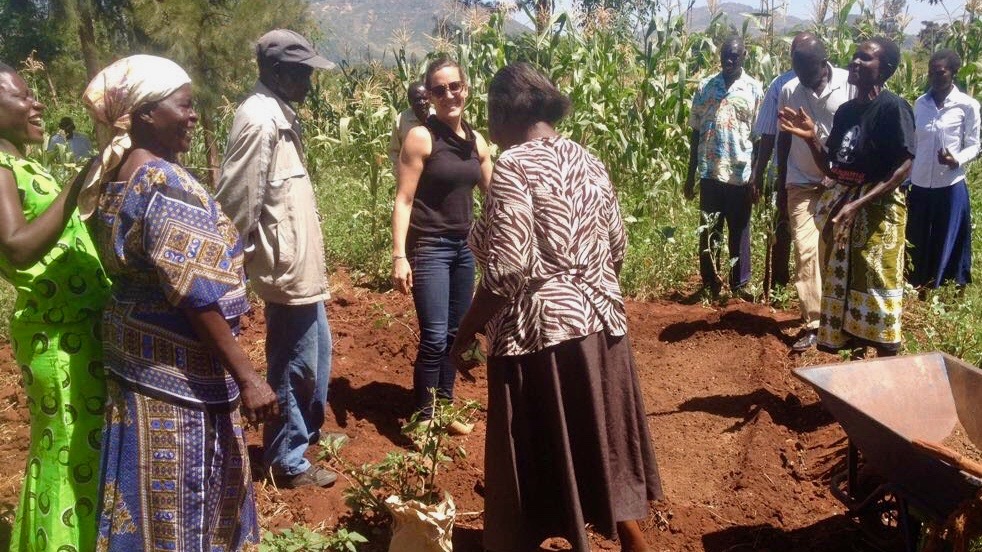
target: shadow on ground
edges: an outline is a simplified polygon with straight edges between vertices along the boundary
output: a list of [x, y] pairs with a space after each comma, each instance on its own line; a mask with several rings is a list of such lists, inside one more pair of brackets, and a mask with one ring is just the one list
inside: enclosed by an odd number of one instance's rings
[[797, 395], [789, 394], [783, 398], [764, 388], [760, 388], [750, 393], [735, 395], [715, 395], [691, 398], [678, 405], [674, 410], [648, 413], [649, 416], [663, 416], [683, 412], [704, 412], [725, 418], [736, 418], [736, 422], [724, 431], [728, 433], [738, 431], [753, 420], [762, 411], [766, 411], [775, 423], [798, 433], [809, 433], [834, 422], [833, 418], [818, 401], [803, 407]]
[[704, 535], [702, 541], [705, 552], [738, 552], [745, 551], [768, 552], [840, 552], [872, 550], [863, 545], [857, 525], [845, 515], [838, 515], [820, 521], [812, 525], [798, 529], [786, 530], [768, 525], [735, 526]]
[[412, 390], [395, 384], [375, 381], [358, 388], [352, 386], [350, 380], [344, 376], [331, 380], [328, 403], [339, 426], [343, 429], [351, 422], [350, 418], [366, 420], [374, 426], [377, 433], [383, 436], [395, 445], [404, 448], [412, 445], [412, 441], [401, 432], [402, 424], [400, 420], [408, 417], [412, 410]]
[[658, 337], [660, 341], [668, 343], [676, 343], [687, 339], [698, 333], [726, 331], [732, 331], [745, 336], [762, 337], [766, 335], [772, 335], [790, 346], [794, 339], [784, 335], [781, 329], [793, 327], [801, 323], [797, 320], [792, 320], [780, 322], [771, 317], [736, 310], [724, 313], [717, 321], [703, 320], [680, 322], [668, 325], [660, 333]]

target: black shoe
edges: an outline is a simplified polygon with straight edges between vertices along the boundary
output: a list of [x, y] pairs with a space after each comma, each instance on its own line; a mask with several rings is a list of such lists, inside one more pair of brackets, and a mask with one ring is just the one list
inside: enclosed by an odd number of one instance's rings
[[312, 466], [304, 472], [291, 476], [274, 476], [274, 482], [279, 487], [291, 489], [307, 486], [327, 487], [333, 485], [338, 478], [338, 474], [331, 470], [317, 466]]
[[817, 345], [817, 331], [811, 330], [803, 333], [803, 334], [791, 347], [792, 351], [799, 353], [806, 351]]
[[755, 302], [755, 298], [753, 294], [745, 286], [735, 289], [732, 293], [734, 297], [745, 302], [751, 303]]

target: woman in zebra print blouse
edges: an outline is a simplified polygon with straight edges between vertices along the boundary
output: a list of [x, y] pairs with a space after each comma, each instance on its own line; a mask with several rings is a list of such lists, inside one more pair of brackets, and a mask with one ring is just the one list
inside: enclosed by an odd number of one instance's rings
[[504, 150], [495, 167], [482, 215], [471, 232], [468, 242], [484, 274], [475, 299], [460, 325], [451, 355], [456, 362], [481, 330], [489, 340], [488, 380], [489, 393], [485, 472], [485, 549], [492, 551], [535, 550], [546, 537], [564, 536], [576, 551], [590, 551], [585, 524], [608, 536], [619, 535], [624, 551], [637, 552], [649, 550], [636, 520], [647, 517], [648, 501], [663, 496], [627, 331], [627, 319], [617, 277], [627, 245], [617, 199], [603, 164], [581, 146], [559, 135], [553, 126], [568, 112], [569, 102], [548, 79], [527, 64], [518, 63], [498, 71], [489, 88], [489, 137]]

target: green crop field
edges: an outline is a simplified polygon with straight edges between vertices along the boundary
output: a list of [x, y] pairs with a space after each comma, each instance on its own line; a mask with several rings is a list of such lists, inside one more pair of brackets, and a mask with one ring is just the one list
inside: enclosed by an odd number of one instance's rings
[[[509, 35], [504, 32], [506, 17], [504, 10], [471, 18], [435, 43], [433, 55], [447, 53], [462, 61], [473, 89], [466, 115], [475, 128], [486, 129], [486, 83], [497, 69], [511, 61], [530, 61], [545, 70], [572, 100], [573, 109], [560, 130], [589, 148], [604, 161], [617, 187], [631, 245], [621, 280], [626, 293], [643, 299], [694, 290], [700, 214], [694, 202], [683, 201], [681, 193], [688, 152], [687, 119], [691, 98], [699, 79], [717, 71], [716, 43], [731, 32], [743, 33], [748, 43], [747, 72], [766, 83], [789, 66], [787, 51], [790, 37], [752, 31], [752, 19], [736, 30], [718, 16], [703, 33], [686, 30], [682, 19], [655, 18], [646, 23], [604, 10], [586, 19], [559, 13], [537, 34]], [[309, 166], [318, 192], [325, 241], [331, 266], [346, 266], [363, 284], [387, 285], [390, 217], [395, 180], [385, 152], [393, 120], [404, 106], [405, 85], [419, 76], [426, 63], [395, 50], [393, 65], [369, 62], [321, 75], [309, 100], [302, 108]], [[971, 285], [963, 295], [944, 289], [920, 303], [911, 294], [905, 314], [906, 347], [910, 351], [942, 349], [978, 364], [982, 361], [982, 291]], [[828, 44], [833, 63], [844, 67], [859, 40], [878, 33], [875, 13], [857, 22], [846, 17], [852, 4], [846, 4], [832, 23], [812, 28]], [[205, 91], [203, 100], [213, 108], [203, 110], [205, 133], [212, 140], [199, 140], [185, 161], [204, 175], [209, 162], [208, 147], [212, 142], [220, 153], [234, 107], [232, 99]], [[971, 93], [978, 93], [982, 23], [978, 19], [951, 28], [943, 40], [963, 53], [967, 61], [958, 80]], [[887, 85], [912, 102], [924, 89], [928, 49], [921, 44], [904, 50], [902, 66]], [[764, 250], [772, 237], [773, 201], [765, 199], [755, 210], [753, 222], [754, 293], [763, 300]], [[41, 95], [56, 93], [48, 68], [36, 63], [23, 67]], [[87, 120], [77, 98], [62, 92], [56, 112]], [[65, 180], [75, 168], [56, 155], [44, 154], [43, 159]], [[969, 175], [976, 220], [982, 211], [979, 169]], [[769, 294], [776, 306], [788, 308], [794, 300], [792, 288]], [[12, 306], [12, 291], [4, 286], [0, 301], [4, 321]], [[982, 262], [982, 239], [975, 231], [974, 274]], [[225, 89], [245, 91], [254, 77], [248, 74]], [[208, 86], [197, 83], [199, 94]]]

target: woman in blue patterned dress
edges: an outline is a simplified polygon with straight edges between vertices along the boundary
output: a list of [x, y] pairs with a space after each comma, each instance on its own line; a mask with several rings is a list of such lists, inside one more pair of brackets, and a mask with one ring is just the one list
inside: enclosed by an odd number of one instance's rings
[[233, 551], [258, 540], [258, 527], [248, 461], [238, 410], [240, 401], [249, 420], [261, 420], [276, 414], [276, 397], [234, 338], [231, 327], [248, 308], [243, 281], [242, 252], [235, 228], [208, 193], [176, 159], [188, 150], [196, 120], [189, 78], [174, 62], [151, 56], [135, 56], [117, 61], [92, 80], [84, 98], [96, 120], [117, 130], [112, 142], [102, 153], [102, 163], [91, 171], [78, 201], [83, 217], [88, 216], [103, 262], [115, 285], [103, 319], [109, 405], [103, 444], [102, 482], [103, 488], [97, 551]]

